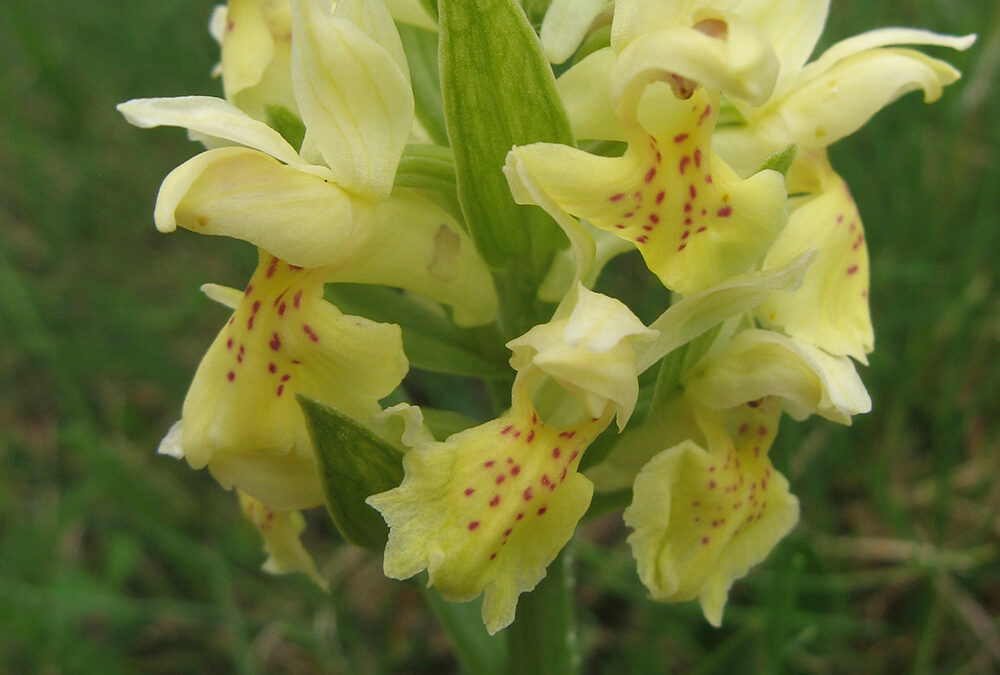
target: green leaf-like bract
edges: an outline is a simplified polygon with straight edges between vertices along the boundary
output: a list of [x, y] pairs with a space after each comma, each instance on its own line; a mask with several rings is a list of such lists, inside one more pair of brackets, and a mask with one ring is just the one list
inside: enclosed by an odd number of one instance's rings
[[439, 60], [447, 130], [454, 155], [459, 197], [470, 231], [485, 261], [493, 267], [500, 267], [513, 257], [531, 263], [532, 267], [546, 266], [553, 250], [565, 243], [562, 233], [541, 210], [517, 207], [512, 198], [502, 168], [511, 147], [542, 141], [574, 145], [569, 123], [556, 91], [554, 77], [534, 32], [517, 0], [439, 0], [438, 5], [440, 25]]
[[374, 434], [355, 420], [320, 402], [298, 394], [297, 398], [306, 418], [319, 466], [327, 507], [333, 521], [345, 539], [365, 548], [382, 551], [388, 536], [388, 530], [380, 514], [364, 502], [367, 497], [398, 486], [403, 480], [402, 454], [394, 447]]

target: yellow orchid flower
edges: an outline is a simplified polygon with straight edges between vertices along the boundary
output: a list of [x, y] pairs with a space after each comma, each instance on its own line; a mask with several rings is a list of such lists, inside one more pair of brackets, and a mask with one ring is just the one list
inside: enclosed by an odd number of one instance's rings
[[655, 600], [674, 602], [698, 599], [710, 624], [719, 626], [731, 584], [764, 559], [778, 541], [784, 537], [799, 520], [798, 500], [788, 492], [788, 481], [774, 470], [767, 455], [776, 434], [781, 411], [780, 399], [770, 397], [739, 406], [722, 414], [696, 409], [695, 416], [704, 438], [704, 445], [689, 439], [658, 454], [636, 477], [633, 502], [624, 512], [625, 523], [635, 531], [627, 538], [637, 561], [639, 576]]
[[765, 258], [764, 267], [781, 264], [810, 247], [818, 248], [818, 260], [797, 293], [774, 298], [760, 307], [755, 316], [761, 323], [838, 355], [849, 355], [863, 364], [875, 345], [868, 300], [869, 261], [862, 223], [848, 188], [830, 165], [824, 148], [857, 130], [880, 109], [911, 90], [922, 89], [926, 103], [939, 99], [943, 87], [956, 81], [960, 75], [950, 64], [899, 45], [927, 45], [966, 50], [975, 40], [975, 36], [954, 37], [916, 29], [890, 28], [874, 30], [839, 42], [807, 64], [825, 22], [830, 0], [743, 0], [735, 10], [766, 33], [781, 63], [778, 80], [772, 95], [762, 104], [732, 99], [746, 124], [721, 128], [713, 137], [713, 147], [742, 175], [747, 175], [770, 155], [794, 143], [799, 151], [788, 175], [789, 194], [803, 194], [793, 201], [789, 222]]
[[610, 46], [591, 55], [564, 75], [560, 92], [571, 100], [577, 90], [605, 92], [603, 112], [587, 106], [585, 116], [599, 121], [612, 112], [629, 145], [622, 157], [602, 157], [565, 146], [543, 143], [513, 148], [504, 167], [516, 201], [539, 204], [558, 220], [573, 242], [583, 227], [570, 216], [586, 219], [593, 226], [628, 240], [640, 250], [649, 268], [671, 289], [683, 293], [698, 291], [755, 266], [785, 223], [785, 184], [779, 173], [765, 170], [743, 181], [711, 150], [710, 141], [719, 110], [719, 91], [757, 101], [766, 100], [778, 69], [775, 60], [762, 36], [745, 19], [704, 6], [712, 3], [668, 3], [656, 10], [651, 3], [617, 3]]
[[[400, 486], [366, 500], [381, 513], [390, 529], [383, 567], [388, 577], [406, 579], [426, 568], [430, 582], [447, 600], [466, 601], [483, 594], [482, 618], [491, 635], [513, 622], [518, 595], [535, 587], [545, 574], [545, 570], [573, 534], [576, 524], [588, 507], [593, 489], [590, 482], [576, 471], [588, 444], [607, 427], [616, 411], [626, 417], [634, 405], [636, 341], [650, 338], [650, 332], [621, 303], [580, 288], [561, 315], [509, 344], [513, 351], [512, 365], [519, 369], [512, 391], [512, 408], [499, 418], [454, 435], [443, 442], [421, 442], [403, 457], [405, 477]], [[543, 420], [531, 398], [532, 385], [547, 375], [565, 386], [584, 406], [574, 422], [558, 426]], [[576, 361], [576, 371], [570, 374], [569, 361]]]
[[316, 462], [302, 412], [294, 397], [297, 392], [329, 404], [362, 421], [381, 410], [378, 401], [398, 386], [408, 369], [398, 326], [341, 314], [337, 308], [323, 299], [324, 270], [297, 267], [262, 252], [257, 270], [244, 291], [207, 285], [207, 294], [235, 311], [202, 359], [184, 402], [182, 418], [161, 445], [161, 452], [185, 458], [194, 469], [207, 468], [226, 489], [235, 486], [277, 510], [309, 508], [324, 503]]
[[235, 312], [204, 357], [185, 400], [183, 417], [160, 449], [210, 471], [226, 487], [235, 486], [278, 510], [312, 507], [323, 502], [313, 451], [294, 393], [303, 393], [363, 420], [379, 410], [378, 401], [396, 387], [408, 369], [398, 327], [345, 316], [323, 299], [324, 284], [330, 281], [384, 284], [421, 292], [453, 308], [455, 323], [469, 325], [491, 321], [497, 305], [491, 277], [461, 226], [445, 211], [413, 190], [389, 191], [412, 116], [412, 103], [401, 46], [391, 18], [379, 1], [344, 0], [331, 15], [321, 0], [292, 2], [292, 75], [297, 103], [306, 125], [307, 162], [279, 133], [223, 100], [207, 97], [134, 100], [118, 107], [137, 126], [181, 125], [217, 146], [190, 159], [168, 175], [162, 184], [153, 218], [160, 231], [173, 231], [178, 225], [199, 233], [235, 237], [254, 243], [261, 253], [258, 268], [244, 292], [209, 285], [207, 292]]

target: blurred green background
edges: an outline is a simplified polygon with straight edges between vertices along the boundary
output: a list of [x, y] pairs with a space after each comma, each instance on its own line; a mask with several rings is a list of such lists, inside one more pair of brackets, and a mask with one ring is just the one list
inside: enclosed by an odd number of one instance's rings
[[[219, 92], [209, 73], [218, 53], [206, 32], [210, 0], [78, 3], [40, 0], [0, 4], [0, 472], [0, 672], [452, 673], [458, 667], [414, 587], [382, 579], [380, 559], [342, 544], [320, 511], [311, 515], [309, 541], [333, 590], [323, 595], [303, 577], [272, 578], [258, 571], [263, 558], [256, 532], [239, 517], [234, 496], [185, 464], [153, 454], [159, 439], [178, 415], [188, 379], [227, 313], [198, 293], [206, 280], [241, 287], [255, 264], [253, 247], [227, 240], [155, 233], [151, 216], [156, 190], [166, 172], [199, 150], [177, 130], [140, 131], [124, 124], [113, 104], [134, 97]], [[975, 0], [835, 2], [823, 44], [881, 25], [910, 25], [981, 37], [967, 53], [936, 52], [961, 68], [965, 78], [932, 107], [910, 94], [832, 150], [833, 161], [851, 185], [868, 230], [877, 349], [863, 374], [876, 408], [847, 429], [821, 421], [784, 425], [774, 456], [802, 501], [803, 522], [763, 565], [734, 587], [722, 630], [709, 628], [695, 605], [661, 606], [646, 601], [617, 517], [587, 523], [577, 552], [581, 641], [591, 673], [897, 673], [983, 673], [1000, 671], [1000, 367], [1000, 265], [1000, 4]]]

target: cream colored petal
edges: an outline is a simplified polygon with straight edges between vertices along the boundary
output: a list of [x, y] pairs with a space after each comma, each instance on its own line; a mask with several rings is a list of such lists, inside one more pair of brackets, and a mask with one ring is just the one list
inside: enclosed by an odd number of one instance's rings
[[887, 48], [864, 52], [839, 60], [834, 66], [804, 80], [780, 102], [779, 113], [798, 144], [808, 147], [825, 147], [861, 128], [876, 112], [906, 93], [919, 89], [924, 90], [924, 102], [931, 102], [940, 97], [943, 87], [959, 79], [959, 72], [945, 62], [912, 50]]
[[259, 265], [232, 317], [212, 344], [199, 366], [184, 403], [181, 442], [186, 460], [196, 469], [206, 466], [225, 488], [235, 486], [278, 510], [314, 507], [324, 502], [311, 442], [295, 394], [299, 392], [363, 421], [379, 410], [378, 401], [396, 388], [407, 369], [398, 327], [342, 314], [323, 299], [324, 271], [301, 269], [263, 253]]
[[165, 455], [178, 459], [183, 459], [184, 455], [183, 446], [181, 442], [182, 432], [182, 421], [179, 420], [172, 425], [158, 445], [157, 454]]
[[518, 595], [535, 587], [544, 576], [546, 568], [569, 539], [590, 502], [593, 486], [576, 470], [586, 446], [608, 423], [611, 415], [567, 429], [552, 428], [540, 422], [527, 400], [526, 386], [515, 383], [514, 408], [500, 418], [451, 436], [446, 442], [419, 445], [404, 456], [405, 477], [400, 487], [371, 497], [366, 501], [380, 512], [390, 528], [383, 569], [388, 577], [403, 579], [427, 569], [430, 583], [449, 601], [468, 601], [483, 593], [482, 617], [489, 633], [493, 634], [513, 622]]
[[[537, 143], [527, 146], [516, 146], [508, 152], [503, 170], [515, 203], [538, 205], [551, 215], [569, 239], [574, 265], [573, 283], [585, 279], [592, 268], [596, 253], [596, 246], [593, 238], [584, 226], [567, 212], [555, 197], [549, 194], [546, 186], [541, 184], [536, 176], [538, 163], [551, 159], [554, 167], [566, 167], [566, 159], [592, 156], [563, 145]], [[551, 149], [551, 156], [545, 156]]]
[[609, 47], [594, 52], [571, 67], [556, 80], [557, 90], [565, 108], [575, 138], [627, 141], [627, 132], [616, 115], [610, 97], [610, 76], [618, 54]]
[[726, 25], [724, 37], [714, 37], [694, 28], [674, 27], [646, 34], [633, 41], [620, 55], [611, 75], [611, 99], [621, 119], [627, 119], [647, 86], [656, 81], [679, 77], [759, 106], [771, 95], [778, 74], [779, 64], [766, 39], [752, 24], [738, 16], [710, 13], [705, 19]]
[[638, 395], [635, 346], [654, 339], [656, 332], [648, 329], [620, 301], [589, 290], [578, 285], [550, 322], [536, 326], [523, 335], [506, 344], [514, 352], [510, 362], [516, 370], [523, 370], [531, 364], [554, 379], [559, 385], [577, 399], [591, 417], [600, 417], [610, 401], [614, 404], [619, 428], [623, 429], [635, 407]]
[[750, 311], [778, 291], [789, 292], [798, 288], [815, 257], [815, 252], [807, 251], [781, 269], [750, 273], [730, 278], [719, 285], [685, 297], [673, 305], [649, 325], [651, 329], [658, 331], [658, 337], [649, 344], [639, 348], [638, 369], [641, 373], [671, 352], [694, 339], [709, 329], [731, 317]]
[[[332, 16], [324, 6], [323, 0], [293, 0], [292, 78], [295, 94], [306, 130], [307, 143], [317, 148], [341, 186], [374, 200], [386, 198], [391, 189], [397, 166], [412, 125], [414, 103], [405, 64], [400, 68], [401, 50], [387, 49], [385, 45], [398, 43], [398, 36], [384, 7], [372, 0], [353, 0]], [[366, 29], [390, 29], [392, 33], [378, 41], [366, 33]]]
[[299, 511], [275, 511], [262, 502], [241, 491], [237, 491], [242, 513], [259, 531], [268, 557], [261, 569], [273, 575], [300, 572], [306, 574], [323, 590], [329, 590], [329, 583], [319, 575], [314, 561], [301, 542], [300, 538], [305, 529], [305, 520]]
[[333, 183], [316, 176], [279, 163], [274, 159], [252, 150], [240, 148], [223, 148], [204, 152], [179, 166], [166, 177], [160, 189], [153, 217], [159, 230], [169, 232], [180, 226], [198, 233], [233, 237], [250, 242], [293, 264], [308, 267], [342, 264], [367, 242], [368, 233], [346, 193]]
[[370, 219], [368, 243], [336, 270], [330, 279], [336, 281], [379, 284], [398, 287], [421, 293], [453, 308], [455, 322], [461, 326], [481, 325], [493, 321], [497, 310], [498, 300], [489, 269], [480, 257], [472, 241], [451, 215], [414, 191], [396, 190], [388, 199], [375, 205]]
[[776, 396], [785, 399], [785, 410], [799, 421], [813, 413], [836, 422], [850, 426], [852, 415], [870, 412], [871, 400], [851, 360], [846, 357], [834, 357], [813, 346], [770, 331], [753, 329], [738, 333], [719, 354], [698, 364], [685, 382], [686, 394], [704, 406], [715, 409], [730, 408], [768, 396]]
[[693, 23], [695, 15], [701, 10], [710, 6], [713, 10], [724, 11], [737, 4], [737, 0], [673, 0], [657, 2], [646, 0], [617, 0], [612, 29], [611, 44], [616, 50], [620, 51], [644, 34], [669, 27], [680, 26], [689, 26]]
[[770, 269], [786, 264], [793, 257], [810, 248], [818, 250], [817, 258], [798, 291], [773, 296], [759, 307], [755, 314], [764, 326], [781, 330], [794, 337], [817, 346], [836, 356], [848, 355], [862, 363], [867, 363], [866, 356], [874, 348], [874, 336], [869, 307], [869, 260], [862, 223], [855, 204], [845, 183], [828, 169], [824, 192], [812, 198], [794, 210], [788, 224], [765, 258], [764, 267]]
[[252, 118], [229, 102], [218, 98], [205, 96], [185, 96], [187, 97], [136, 99], [117, 105], [118, 109], [130, 123], [141, 128], [151, 128], [159, 126], [176, 126], [215, 140], [256, 149], [290, 165], [302, 165], [303, 161], [296, 152], [279, 133], [261, 122]]
[[918, 29], [891, 27], [869, 31], [841, 41], [833, 45], [814, 61], [806, 66], [796, 80], [799, 83], [815, 78], [843, 60], [870, 50], [899, 45], [914, 45], [941, 46], [963, 51], [969, 48], [976, 40], [976, 35], [956, 36], [945, 35]]
[[228, 10], [221, 42], [222, 46], [222, 74], [226, 98], [232, 102], [235, 95], [258, 84], [274, 54], [274, 39], [262, 12], [258, 0], [228, 0]]
[[553, 0], [545, 14], [540, 31], [540, 38], [545, 54], [551, 63], [561, 64], [573, 54], [582, 42], [596, 17], [611, 5], [610, 0]]
[[825, 25], [831, 0], [783, 0], [779, 3], [772, 0], [742, 0], [734, 11], [758, 27], [768, 39], [781, 65], [776, 90], [781, 91], [785, 82], [797, 75], [813, 51]]
[[632, 504], [624, 511], [625, 524], [635, 530], [628, 539], [637, 563], [640, 578], [654, 599], [671, 603], [698, 598], [708, 622], [719, 626], [730, 585], [764, 559], [779, 540], [787, 534], [799, 519], [798, 500], [788, 492], [788, 482], [773, 469], [767, 454], [774, 437], [781, 408], [775, 401], [764, 401], [755, 408], [744, 406], [730, 414], [725, 422], [739, 426], [731, 439], [718, 415], [707, 415], [703, 424], [709, 437], [708, 451], [689, 440], [663, 451], [644, 467], [636, 479]]

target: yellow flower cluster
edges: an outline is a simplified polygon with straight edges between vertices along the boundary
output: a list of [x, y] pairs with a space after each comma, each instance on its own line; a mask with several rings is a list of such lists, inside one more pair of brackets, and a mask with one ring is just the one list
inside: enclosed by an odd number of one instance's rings
[[[848, 188], [827, 159], [826, 146], [858, 129], [883, 106], [916, 88], [931, 102], [959, 76], [952, 66], [901, 45], [935, 45], [965, 50], [975, 39], [897, 28], [872, 31], [836, 44], [809, 62], [829, 12], [829, 0], [553, 0], [540, 30], [543, 51], [556, 63], [577, 55], [555, 84], [579, 146], [539, 143], [512, 147], [502, 168], [515, 201], [542, 207], [564, 231], [571, 245], [557, 255], [539, 295], [559, 303], [552, 316], [507, 343], [514, 372], [511, 408], [496, 418], [437, 441], [419, 422], [403, 436], [405, 477], [399, 486], [367, 498], [390, 528], [383, 562], [387, 576], [403, 579], [425, 570], [444, 598], [461, 601], [484, 595], [482, 616], [491, 634], [513, 622], [519, 594], [536, 587], [599, 491], [631, 490], [632, 500], [624, 515], [640, 579], [655, 600], [699, 600], [709, 622], [719, 625], [730, 586], [763, 558], [798, 521], [799, 504], [768, 457], [783, 411], [798, 420], [816, 414], [845, 425], [872, 405], [853, 363], [864, 363], [874, 344], [868, 301], [869, 261], [861, 220]], [[289, 0], [232, 0], [213, 15], [225, 96], [130, 100], [118, 108], [137, 127], [180, 126], [207, 148], [166, 176], [156, 202], [156, 227], [240, 238], [258, 247], [260, 263], [244, 290], [207, 285], [204, 292], [234, 311], [199, 366], [178, 421], [160, 447], [239, 491], [244, 511], [264, 535], [270, 571], [318, 572], [297, 539], [304, 525], [297, 510], [322, 505], [325, 492], [297, 393], [322, 402], [376, 430], [382, 404], [409, 371], [399, 326], [344, 314], [323, 296], [327, 282], [379, 283], [416, 293], [461, 327], [493, 323], [502, 294], [456, 212], [425, 191], [393, 185], [407, 140], [419, 137], [407, 59], [393, 17], [433, 30], [435, 23], [416, 0]], [[633, 249], [676, 299], [657, 321], [645, 326], [622, 302], [589, 289], [609, 258]], [[619, 439], [603, 462], [581, 473], [583, 453], [616, 420]], [[661, 372], [650, 404], [630, 422], [640, 397], [639, 375], [656, 364]]]

